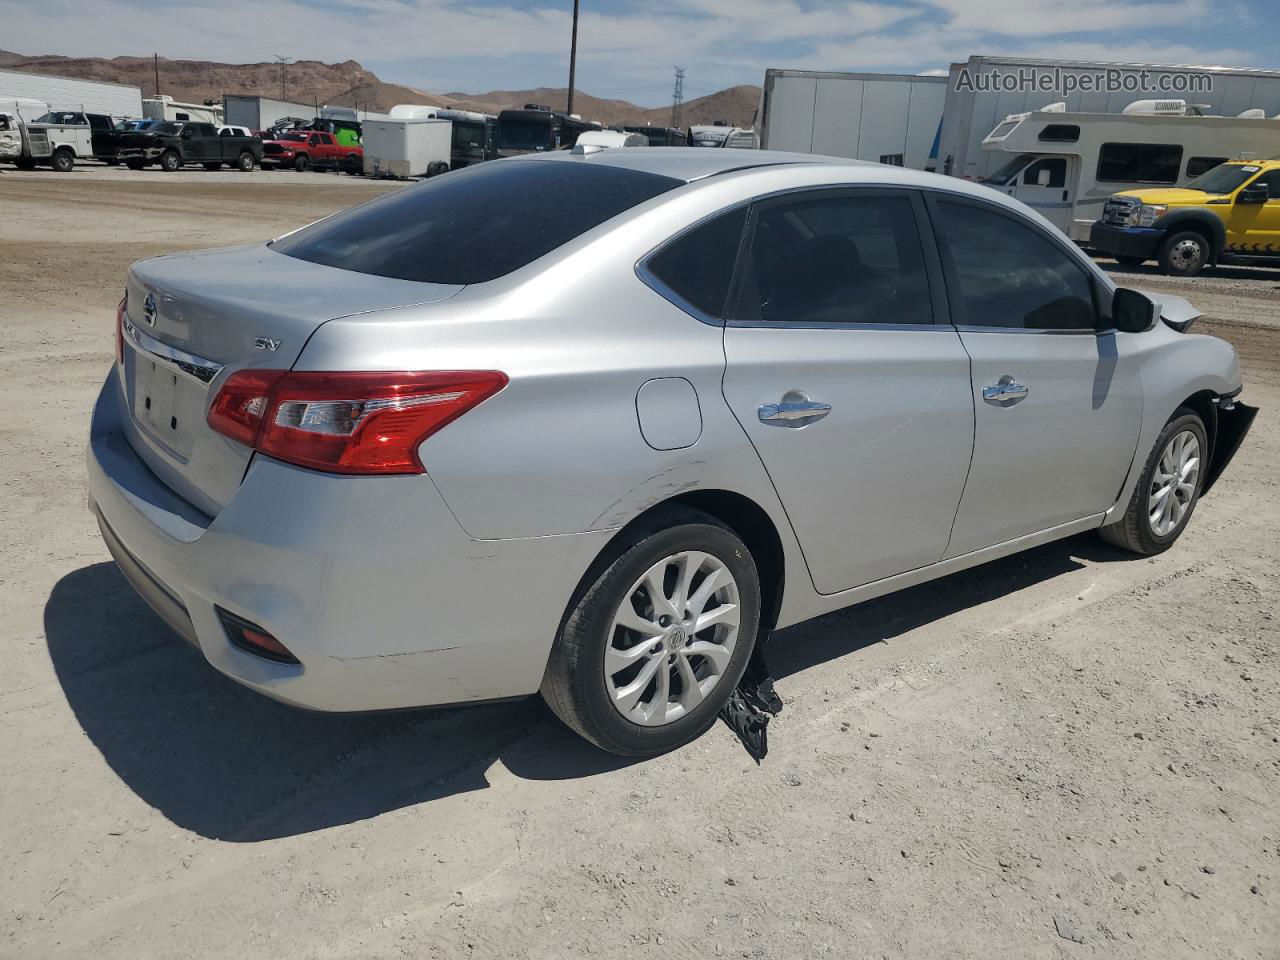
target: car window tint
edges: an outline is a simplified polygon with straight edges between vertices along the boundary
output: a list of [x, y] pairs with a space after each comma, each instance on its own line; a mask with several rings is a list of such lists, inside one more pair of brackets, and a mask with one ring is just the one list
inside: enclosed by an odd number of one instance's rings
[[722, 318], [748, 208], [743, 206], [696, 227], [662, 247], [647, 263], [648, 270], [678, 297], [699, 312], [715, 318]]
[[[1091, 282], [1083, 267], [1043, 233], [994, 211], [967, 204], [939, 200], [942, 233], [949, 249], [958, 290], [951, 290], [956, 322], [974, 326], [1059, 330], [1093, 329], [1096, 325]], [[957, 299], [961, 310], [955, 310]]]
[[909, 196], [815, 197], [761, 207], [757, 218], [737, 315], [738, 319], [782, 323], [929, 324], [933, 320], [929, 288], [913, 204]]
[[522, 267], [632, 207], [683, 184], [679, 180], [650, 173], [573, 161], [515, 159], [476, 165], [396, 191], [312, 225], [273, 243], [272, 249], [303, 260], [367, 274], [416, 281], [451, 284], [480, 283], [498, 278]]

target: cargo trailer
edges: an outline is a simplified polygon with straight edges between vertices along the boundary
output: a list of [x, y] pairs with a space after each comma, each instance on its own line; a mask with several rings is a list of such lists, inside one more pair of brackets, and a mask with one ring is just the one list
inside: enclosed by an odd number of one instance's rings
[[404, 178], [432, 176], [450, 169], [452, 142], [452, 124], [449, 120], [430, 118], [365, 120], [363, 124], [363, 171], [366, 176]]

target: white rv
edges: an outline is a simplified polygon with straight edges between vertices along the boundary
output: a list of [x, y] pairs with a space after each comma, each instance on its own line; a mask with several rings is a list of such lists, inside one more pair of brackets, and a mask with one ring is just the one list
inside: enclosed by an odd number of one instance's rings
[[176, 101], [171, 96], [163, 95], [155, 98], [143, 98], [142, 103], [143, 117], [162, 122], [183, 122], [187, 121], [204, 122], [220, 126], [224, 121], [224, 107], [217, 104], [195, 104]]
[[1263, 112], [1252, 109], [1237, 117], [1209, 116], [1182, 100], [1145, 100], [1129, 104], [1121, 114], [1069, 113], [1056, 103], [1039, 110], [1007, 116], [982, 141], [983, 149], [1006, 157], [983, 182], [1033, 207], [1077, 242], [1086, 242], [1107, 198], [1117, 192], [1154, 186], [1180, 186], [1227, 160], [1266, 158], [1280, 155], [1280, 119], [1267, 119]]

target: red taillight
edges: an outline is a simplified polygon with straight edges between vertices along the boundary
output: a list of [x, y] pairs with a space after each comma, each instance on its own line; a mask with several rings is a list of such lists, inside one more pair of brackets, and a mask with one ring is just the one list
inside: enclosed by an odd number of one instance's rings
[[275, 370], [243, 370], [228, 378], [209, 409], [208, 422], [213, 429], [276, 459], [324, 471], [353, 474], [400, 474], [425, 472], [416, 451], [423, 440], [503, 388], [508, 381], [504, 373], [493, 371], [430, 372], [291, 372]]
[[127, 292], [118, 305], [117, 310], [115, 335], [116, 341], [116, 362], [123, 365], [124, 355], [124, 332], [123, 328], [124, 316], [127, 305]]

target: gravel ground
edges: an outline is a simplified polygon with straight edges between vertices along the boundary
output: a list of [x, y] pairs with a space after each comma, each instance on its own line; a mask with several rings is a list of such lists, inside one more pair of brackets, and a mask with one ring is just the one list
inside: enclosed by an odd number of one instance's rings
[[1280, 958], [1280, 658], [1277, 653], [1280, 336], [1272, 307], [1280, 274], [1245, 270], [1175, 285], [1147, 272], [1125, 283], [1186, 292], [1223, 323], [1202, 326], [1237, 343], [1245, 367], [1247, 399], [1264, 408], [1248, 443], [1173, 551], [1137, 561], [1083, 535], [790, 629], [775, 637], [775, 667], [787, 708], [771, 729], [772, 754], [757, 768], [723, 727], [665, 758], [632, 764], [597, 753], [559, 727], [537, 700], [453, 711], [354, 717], [298, 713], [235, 686], [166, 632], [116, 572], [85, 508], [82, 452], [90, 405], [111, 358], [113, 309], [128, 262], [158, 252], [265, 238], [387, 188], [348, 177], [263, 173], [139, 173], [82, 167], [70, 175], [0, 173], [0, 438], [0, 656], [0, 956], [25, 958], [721, 957]]

